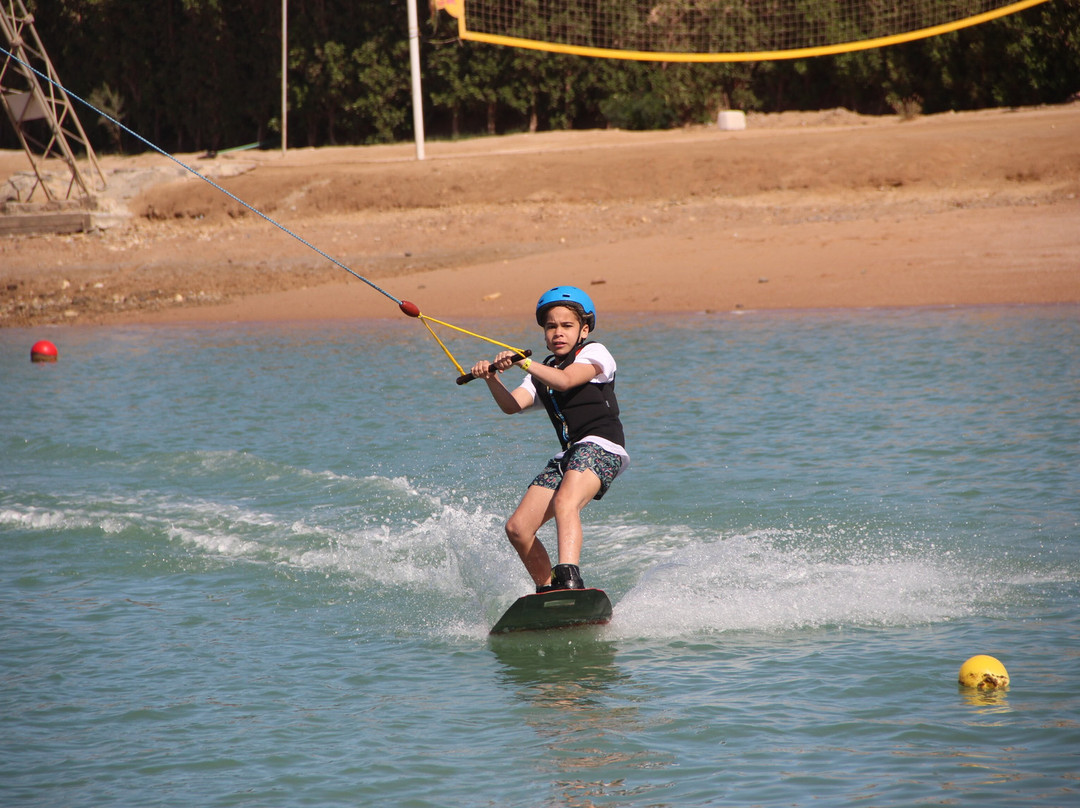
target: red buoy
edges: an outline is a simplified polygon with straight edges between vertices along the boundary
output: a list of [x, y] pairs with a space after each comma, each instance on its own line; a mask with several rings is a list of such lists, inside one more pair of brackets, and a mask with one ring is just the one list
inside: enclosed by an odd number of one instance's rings
[[58, 359], [58, 351], [55, 345], [51, 342], [47, 340], [40, 340], [33, 345], [31, 351], [31, 358], [32, 362], [56, 362]]
[[403, 301], [398, 305], [402, 312], [411, 317], [419, 317], [420, 313], [419, 307], [416, 304], [409, 301]]

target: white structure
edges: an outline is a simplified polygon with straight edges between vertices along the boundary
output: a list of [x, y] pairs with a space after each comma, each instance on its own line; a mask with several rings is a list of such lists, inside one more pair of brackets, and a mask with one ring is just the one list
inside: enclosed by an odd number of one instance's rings
[[733, 110], [723, 110], [718, 113], [717, 123], [720, 130], [729, 131], [746, 130], [746, 116], [743, 111]]

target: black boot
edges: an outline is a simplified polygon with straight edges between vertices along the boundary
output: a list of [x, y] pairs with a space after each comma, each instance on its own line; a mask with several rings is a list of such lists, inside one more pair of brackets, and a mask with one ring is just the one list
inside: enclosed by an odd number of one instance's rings
[[565, 564], [558, 564], [553, 568], [552, 581], [552, 590], [578, 590], [586, 588], [577, 565]]

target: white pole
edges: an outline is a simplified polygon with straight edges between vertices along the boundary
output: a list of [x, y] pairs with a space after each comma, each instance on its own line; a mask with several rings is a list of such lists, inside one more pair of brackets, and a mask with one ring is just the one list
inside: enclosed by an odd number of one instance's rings
[[416, 4], [416, 0], [406, 0], [408, 11], [408, 31], [410, 56], [413, 112], [417, 160], [421, 161], [425, 160], [424, 139], [424, 132], [419, 52], [419, 31]]
[[282, 0], [282, 8], [281, 82], [281, 149], [283, 157], [287, 150], [287, 73], [288, 63], [287, 26], [288, 0]]

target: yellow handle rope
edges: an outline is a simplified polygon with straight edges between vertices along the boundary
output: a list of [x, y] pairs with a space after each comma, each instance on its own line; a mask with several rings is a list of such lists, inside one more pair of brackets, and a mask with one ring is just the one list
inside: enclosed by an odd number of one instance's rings
[[418, 317], [452, 362], [460, 374], [465, 374], [464, 370], [444, 343], [431, 327], [429, 321], [464, 334], [517, 353], [524, 354], [524, 349], [517, 348], [499, 341], [426, 315], [420, 313]]
[[434, 323], [461, 333], [503, 348], [521, 355], [525, 355], [526, 351], [444, 321], [422, 314], [416, 304], [410, 301], [399, 301], [399, 307], [406, 316], [420, 319], [424, 325], [462, 376], [468, 375], [439, 336], [431, 327], [430, 323]]
[[421, 316], [421, 320], [429, 332], [439, 345], [450, 360], [454, 365], [460, 374], [465, 374], [464, 370], [444, 343], [427, 322], [429, 318]]
[[430, 321], [459, 332], [517, 353], [523, 353], [522, 349], [500, 342], [492, 338], [481, 335], [458, 326], [453, 325], [429, 316], [421, 314], [420, 319]]

